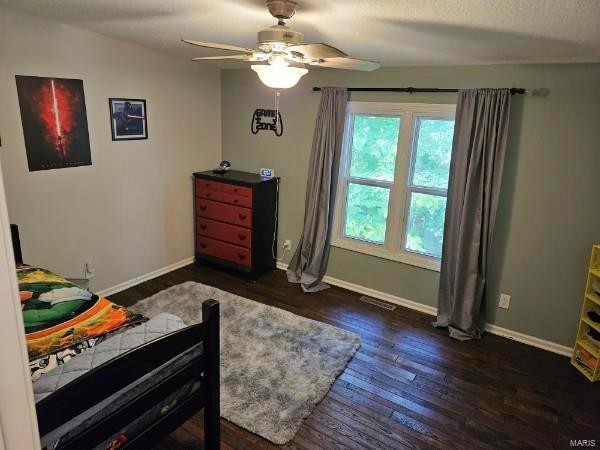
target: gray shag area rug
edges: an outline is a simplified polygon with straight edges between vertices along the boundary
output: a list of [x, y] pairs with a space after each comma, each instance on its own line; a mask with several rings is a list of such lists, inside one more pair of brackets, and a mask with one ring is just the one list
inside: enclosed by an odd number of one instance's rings
[[172, 287], [136, 303], [130, 310], [152, 317], [162, 312], [167, 312], [181, 317], [187, 325], [200, 322], [202, 318], [201, 306], [203, 301], [212, 298], [220, 302], [221, 348], [221, 416], [230, 421], [277, 444], [284, 444], [293, 438], [303, 420], [327, 393], [338, 375], [342, 372], [360, 346], [360, 339], [358, 335], [229, 293], [200, 283], [187, 282]]

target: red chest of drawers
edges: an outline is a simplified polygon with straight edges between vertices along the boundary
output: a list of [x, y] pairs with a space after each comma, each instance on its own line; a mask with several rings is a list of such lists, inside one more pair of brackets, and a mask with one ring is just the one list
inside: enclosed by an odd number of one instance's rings
[[216, 174], [211, 171], [194, 173], [195, 239], [196, 262], [200, 264], [209, 263], [236, 270], [254, 280], [262, 273], [275, 268], [273, 244], [276, 237], [278, 179], [265, 179], [256, 174], [236, 171], [230, 171], [224, 174]]

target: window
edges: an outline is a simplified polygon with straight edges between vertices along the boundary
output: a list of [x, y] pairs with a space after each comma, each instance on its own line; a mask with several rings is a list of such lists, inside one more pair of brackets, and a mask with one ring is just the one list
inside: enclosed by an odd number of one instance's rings
[[439, 271], [442, 247], [446, 200], [453, 134], [455, 105], [402, 104], [350, 102], [348, 106], [342, 154], [332, 245]]

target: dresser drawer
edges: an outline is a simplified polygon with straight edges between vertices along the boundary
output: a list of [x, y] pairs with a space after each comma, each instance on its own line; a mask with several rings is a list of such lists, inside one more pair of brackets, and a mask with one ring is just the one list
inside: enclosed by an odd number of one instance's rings
[[251, 228], [252, 224], [252, 210], [245, 208], [196, 197], [196, 214], [201, 217], [218, 220], [219, 221]]
[[196, 182], [196, 194], [200, 191], [210, 190], [211, 191], [223, 191], [223, 187], [224, 183], [219, 182], [215, 182], [207, 179], [196, 179], [195, 184]]
[[249, 229], [214, 221], [203, 217], [198, 217], [196, 220], [196, 233], [205, 237], [212, 238], [231, 243], [248, 248], [251, 248], [252, 236], [252, 231]]
[[247, 266], [251, 266], [251, 252], [249, 249], [208, 238], [203, 236], [197, 235], [196, 242], [196, 249], [198, 253], [208, 255], [240, 265]]
[[252, 198], [252, 188], [233, 184], [226, 184], [224, 183], [222, 187], [223, 191], [227, 193], [236, 195], [249, 198]]
[[239, 206], [243, 206], [248, 208], [252, 208], [252, 197], [244, 197], [240, 195], [232, 194], [224, 192], [213, 190], [204, 189], [196, 190], [196, 196], [198, 197], [231, 204]]
[[252, 188], [250, 187], [233, 184], [218, 182], [206, 179], [196, 179], [196, 192], [209, 190], [210, 191], [218, 191], [250, 198], [252, 197]]

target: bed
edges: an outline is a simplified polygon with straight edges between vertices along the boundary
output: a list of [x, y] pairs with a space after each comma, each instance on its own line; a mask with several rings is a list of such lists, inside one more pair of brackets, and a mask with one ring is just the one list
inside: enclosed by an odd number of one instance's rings
[[148, 448], [170, 433], [202, 408], [204, 412], [204, 448], [218, 450], [220, 441], [219, 420], [219, 304], [213, 300], [207, 300], [202, 304], [203, 322], [188, 327], [176, 316], [161, 314], [149, 320], [75, 285], [64, 278], [45, 269], [23, 264], [18, 228], [11, 224], [14, 249], [41, 442], [44, 449], [95, 449], [104, 450]]

